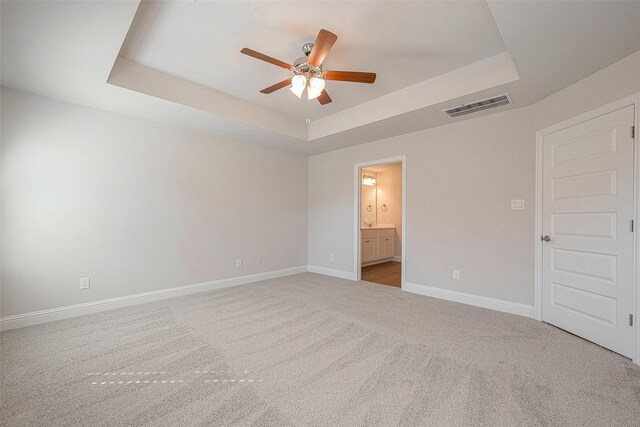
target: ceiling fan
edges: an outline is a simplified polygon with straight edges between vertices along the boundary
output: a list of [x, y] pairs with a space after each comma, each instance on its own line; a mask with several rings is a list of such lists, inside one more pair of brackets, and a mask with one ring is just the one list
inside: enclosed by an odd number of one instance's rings
[[301, 47], [305, 56], [297, 59], [292, 65], [248, 48], [243, 48], [240, 53], [265, 61], [293, 72], [294, 76], [261, 90], [261, 93], [268, 94], [285, 87], [291, 85], [290, 90], [300, 99], [306, 88], [308, 99], [317, 99], [323, 105], [333, 102], [325, 89], [325, 80], [331, 80], [373, 84], [376, 78], [376, 73], [345, 71], [323, 71], [322, 63], [337, 39], [336, 35], [324, 29], [321, 29], [314, 43], [306, 43]]

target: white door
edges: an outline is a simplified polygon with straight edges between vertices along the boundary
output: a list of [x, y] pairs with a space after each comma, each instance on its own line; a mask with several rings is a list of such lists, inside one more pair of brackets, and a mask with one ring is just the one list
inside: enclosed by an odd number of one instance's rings
[[633, 262], [634, 246], [631, 222], [634, 217], [633, 142], [631, 131], [634, 120], [634, 107], [630, 106], [545, 136], [543, 140], [543, 237], [549, 241], [543, 241], [543, 275], [542, 320], [594, 342], [628, 357], [632, 356], [633, 332], [629, 317], [633, 311]]

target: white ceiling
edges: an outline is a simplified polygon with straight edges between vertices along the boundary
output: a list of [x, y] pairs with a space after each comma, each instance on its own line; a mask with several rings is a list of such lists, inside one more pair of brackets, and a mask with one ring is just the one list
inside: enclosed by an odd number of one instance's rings
[[[640, 49], [640, 2], [461, 2], [287, 2], [167, 2], [143, 4], [137, 16], [138, 0], [113, 1], [1, 2], [1, 81], [4, 86], [101, 109], [199, 130], [223, 137], [247, 140], [301, 153], [319, 153], [531, 104], [633, 53]], [[327, 68], [378, 72], [378, 79], [374, 85], [329, 82], [327, 86], [334, 101], [328, 109], [312, 103], [311, 124], [307, 128], [301, 118], [306, 116], [304, 104], [285, 89], [274, 95], [261, 95], [257, 91], [288, 76], [286, 71], [238, 53], [241, 47], [249, 47], [286, 61], [297, 58], [302, 43], [313, 40], [320, 27], [334, 31], [339, 38], [326, 62]], [[445, 108], [505, 92], [510, 92], [514, 105], [451, 120], [440, 111]], [[487, 70], [487, 64], [493, 64], [482, 82], [476, 70]]]
[[635, 52], [640, 50], [640, 1], [555, 1], [551, 2], [525, 1], [489, 1], [490, 10], [497, 21], [506, 46], [516, 66], [527, 91], [536, 93], [530, 96], [540, 99], [558, 91]]
[[[504, 51], [505, 46], [486, 2], [366, 2], [337, 1], [312, 3], [271, 1], [253, 2], [148, 2], [142, 4], [129, 31], [121, 55], [135, 62], [263, 106], [302, 120], [309, 116], [315, 120]], [[242, 47], [248, 47], [289, 63], [302, 56], [301, 45], [314, 41], [320, 27], [337, 34], [338, 40], [323, 64], [326, 70], [376, 71], [378, 80], [372, 85], [329, 81], [326, 88], [334, 102], [323, 107], [316, 101], [300, 100], [285, 88], [267, 96], [259, 90], [290, 77], [292, 72], [241, 54]]]

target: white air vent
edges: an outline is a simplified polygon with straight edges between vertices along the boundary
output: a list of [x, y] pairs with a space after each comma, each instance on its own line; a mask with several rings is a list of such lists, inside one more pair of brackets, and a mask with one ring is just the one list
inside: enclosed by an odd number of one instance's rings
[[488, 109], [511, 104], [510, 98], [508, 94], [504, 94], [496, 97], [461, 105], [457, 107], [443, 110], [449, 117], [453, 118]]

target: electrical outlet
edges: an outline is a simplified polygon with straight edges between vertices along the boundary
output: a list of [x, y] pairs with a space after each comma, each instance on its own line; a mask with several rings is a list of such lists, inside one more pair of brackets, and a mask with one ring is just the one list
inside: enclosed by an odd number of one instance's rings
[[243, 259], [239, 258], [237, 259], [236, 260], [236, 267], [238, 268], [242, 267], [242, 260]]
[[257, 257], [256, 262], [257, 266], [258, 265], [262, 264], [262, 257]]
[[459, 280], [460, 278], [460, 271], [454, 269], [452, 272], [452, 276], [453, 280]]
[[88, 277], [83, 277], [85, 278], [80, 278], [80, 290], [85, 290], [90, 288], [90, 278]]
[[329, 259], [331, 260], [329, 261], [334, 261], [335, 259], [334, 254], [330, 254]]

